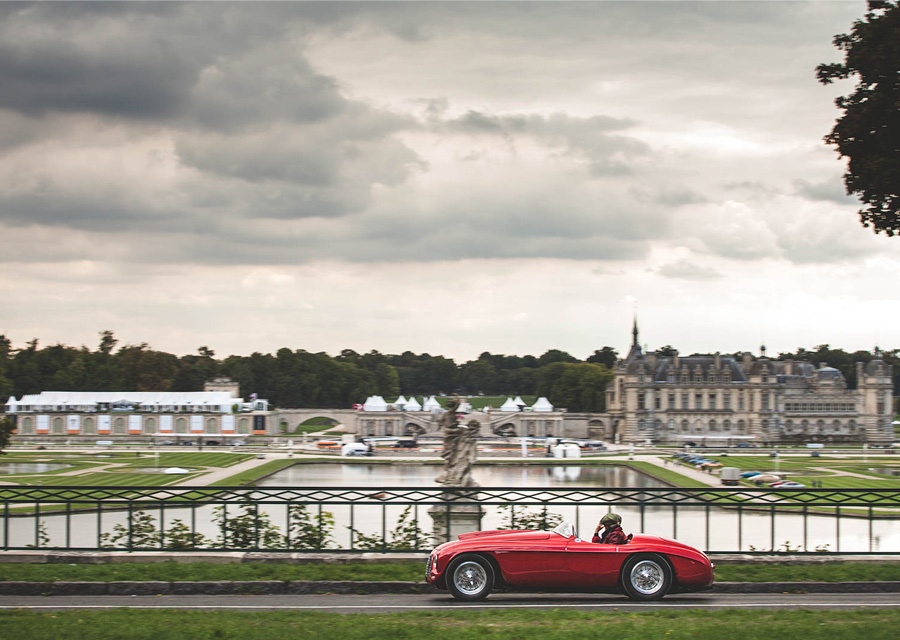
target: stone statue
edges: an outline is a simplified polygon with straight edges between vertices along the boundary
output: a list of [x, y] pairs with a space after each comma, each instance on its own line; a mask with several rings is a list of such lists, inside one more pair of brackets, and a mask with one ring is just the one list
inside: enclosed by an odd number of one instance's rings
[[447, 410], [441, 417], [439, 422], [443, 432], [443, 444], [442, 457], [444, 461], [444, 470], [436, 479], [436, 483], [458, 487], [473, 487], [478, 486], [471, 476], [471, 468], [476, 459], [477, 451], [477, 443], [481, 424], [476, 420], [471, 420], [465, 425], [459, 424], [456, 415], [460, 402], [459, 397], [455, 397], [448, 402]]

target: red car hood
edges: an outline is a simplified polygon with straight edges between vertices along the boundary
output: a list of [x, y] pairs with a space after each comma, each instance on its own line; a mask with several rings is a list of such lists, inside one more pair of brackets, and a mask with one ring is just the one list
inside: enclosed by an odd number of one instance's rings
[[469, 540], [477, 538], [505, 539], [526, 540], [545, 540], [549, 538], [552, 533], [544, 531], [527, 531], [505, 530], [492, 530], [488, 531], [482, 531], [459, 534], [458, 540]]

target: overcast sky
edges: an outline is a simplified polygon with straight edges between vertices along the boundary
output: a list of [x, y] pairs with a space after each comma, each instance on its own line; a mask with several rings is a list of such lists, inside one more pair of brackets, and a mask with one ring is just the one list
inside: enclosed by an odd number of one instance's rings
[[900, 240], [878, 236], [858, 225], [856, 200], [843, 194], [843, 162], [821, 141], [839, 114], [832, 101], [853, 85], [820, 86], [813, 75], [816, 64], [842, 59], [830, 42], [865, 12], [865, 0], [817, 2], [678, 2], [119, 3], [0, 4], [0, 329], [20, 348], [28, 340], [96, 347], [100, 330], [112, 329], [121, 341], [186, 355], [205, 344], [220, 356], [289, 348], [338, 354], [341, 349], [428, 352], [466, 361], [484, 351], [524, 355], [558, 347], [582, 359], [606, 344], [626, 351], [635, 307], [646, 346], [675, 345], [682, 353], [757, 350], [763, 340], [773, 353], [826, 343], [850, 350], [900, 346], [897, 287]]

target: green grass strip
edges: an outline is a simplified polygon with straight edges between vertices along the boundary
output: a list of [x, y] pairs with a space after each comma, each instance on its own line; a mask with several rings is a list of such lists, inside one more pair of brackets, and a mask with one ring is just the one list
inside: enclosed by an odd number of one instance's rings
[[[759, 640], [763, 638], [802, 638], [806, 640], [832, 640], [846, 638], [874, 640], [896, 638], [899, 614], [893, 609], [823, 611], [736, 610], [720, 611], [685, 610], [681, 611], [629, 612], [626, 605], [613, 611], [523, 610], [453, 611], [448, 597], [448, 610], [378, 614], [345, 614], [298, 611], [247, 612], [227, 611], [189, 611], [120, 609], [107, 611], [80, 610], [48, 612], [0, 611], [0, 624], [5, 636], [19, 640], [86, 638], [93, 640], [160, 640], [192, 638], [231, 640], [291, 640], [315, 638], [340, 638], [344, 640], [399, 640], [427, 638], [446, 640], [516, 639], [521, 640], [594, 640], [604, 636], [619, 640], [657, 638], [696, 640]], [[421, 596], [423, 605], [431, 597]]]
[[[208, 562], [186, 563], [169, 562], [149, 564], [141, 563], [123, 563], [97, 565], [79, 564], [5, 564], [0, 569], [0, 581], [54, 582], [59, 581], [80, 581], [99, 582], [122, 581], [235, 581], [258, 580], [350, 580], [373, 581], [423, 581], [425, 562], [413, 561], [372, 563], [354, 562], [343, 564], [306, 564], [272, 563], [222, 564]], [[779, 565], [757, 564], [720, 565], [715, 568], [716, 580], [722, 582], [787, 582], [808, 581], [825, 582], [900, 581], [900, 560], [896, 563], [835, 563], [811, 565]]]

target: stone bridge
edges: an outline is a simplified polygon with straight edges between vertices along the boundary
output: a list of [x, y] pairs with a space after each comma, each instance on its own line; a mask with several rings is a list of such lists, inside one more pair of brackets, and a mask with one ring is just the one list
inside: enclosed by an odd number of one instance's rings
[[[439, 415], [426, 412], [407, 412], [399, 411], [367, 412], [350, 409], [286, 409], [275, 411], [269, 423], [270, 434], [293, 432], [301, 424], [312, 418], [327, 418], [342, 426], [346, 432], [361, 436], [414, 436], [428, 434], [440, 434], [438, 423]], [[489, 412], [474, 412], [466, 416], [464, 421], [477, 420], [482, 426], [482, 435], [525, 436], [542, 437], [549, 436], [575, 438], [611, 439], [613, 426], [608, 415], [560, 412], [502, 412], [494, 410]]]

